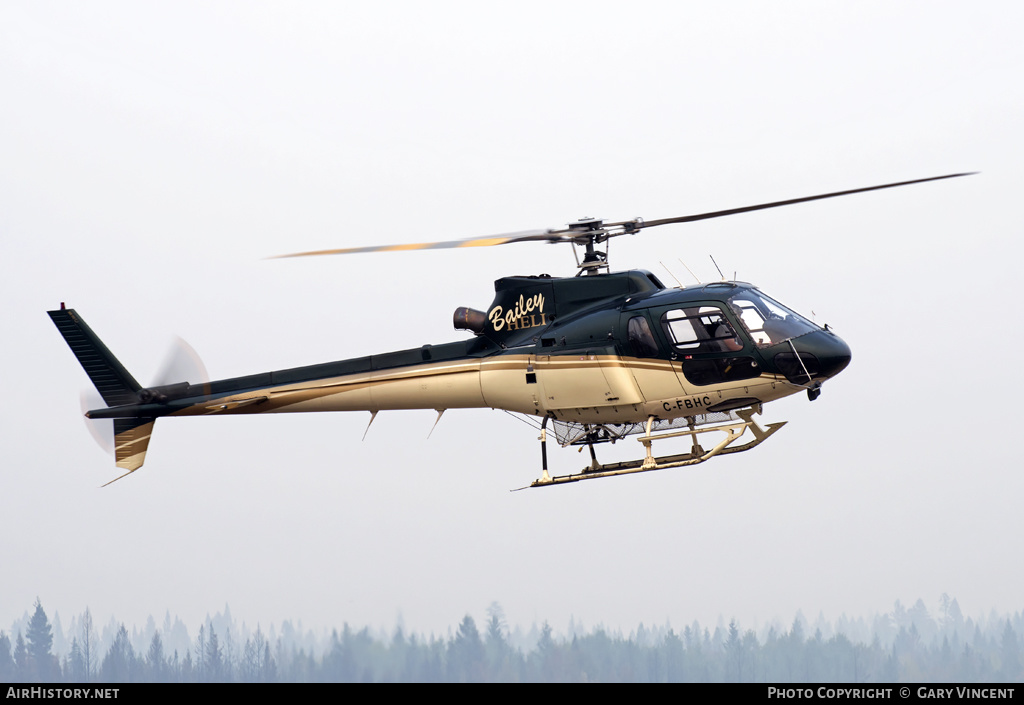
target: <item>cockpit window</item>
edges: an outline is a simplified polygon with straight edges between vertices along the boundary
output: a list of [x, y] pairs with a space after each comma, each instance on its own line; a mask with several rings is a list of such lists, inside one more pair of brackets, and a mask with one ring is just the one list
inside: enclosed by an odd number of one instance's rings
[[751, 289], [745, 289], [730, 299], [728, 303], [759, 348], [774, 345], [819, 329], [815, 324], [758, 291]]
[[743, 344], [722, 310], [713, 306], [697, 307], [671, 310], [662, 315], [662, 324], [670, 340], [677, 350], [697, 353], [732, 352], [742, 349]]

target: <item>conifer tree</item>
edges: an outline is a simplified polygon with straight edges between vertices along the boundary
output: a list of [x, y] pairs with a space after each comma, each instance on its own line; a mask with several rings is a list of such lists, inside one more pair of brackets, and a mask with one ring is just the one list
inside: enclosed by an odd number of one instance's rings
[[219, 682], [223, 680], [224, 674], [224, 655], [219, 643], [220, 642], [211, 622], [206, 648], [204, 660], [204, 664], [206, 672], [207, 680], [211, 682]]
[[509, 673], [511, 649], [505, 636], [505, 627], [502, 608], [497, 603], [493, 603], [489, 609], [489, 617], [486, 634], [485, 647], [492, 680], [497, 679], [506, 680], [511, 674]]
[[19, 629], [13, 653], [13, 658], [15, 666], [15, 672], [16, 680], [23, 681], [29, 680], [31, 675], [30, 666], [30, 656], [21, 632]]
[[1020, 649], [1015, 632], [1009, 620], [1006, 620], [1000, 643], [1000, 656], [1001, 666], [999, 670], [1000, 679], [1004, 682], [1015, 682], [1019, 680], [1021, 675], [1021, 664]]
[[132, 682], [135, 678], [136, 672], [136, 657], [125, 626], [122, 622], [117, 632], [114, 641], [102, 662], [100, 670], [102, 679], [106, 682]]
[[484, 646], [474, 621], [468, 613], [463, 619], [453, 640], [449, 647], [449, 670], [454, 680], [469, 682], [477, 682], [482, 680], [486, 661]]
[[76, 683], [80, 683], [85, 682], [85, 664], [81, 649], [79, 645], [77, 637], [73, 637], [72, 641], [70, 654], [67, 661], [66, 668], [66, 676]]
[[0, 631], [0, 681], [9, 682], [15, 680], [15, 663], [11, 652], [12, 648], [10, 638], [2, 631]]
[[725, 645], [725, 651], [727, 656], [728, 662], [727, 676], [726, 680], [730, 682], [741, 682], [743, 661], [742, 644], [737, 623], [733, 618], [728, 625], [728, 636]]
[[167, 678], [167, 667], [166, 658], [164, 654], [162, 641], [159, 631], [155, 631], [153, 635], [145, 660], [146, 676], [146, 680], [150, 682], [164, 682]]
[[38, 598], [37, 598], [33, 615], [29, 623], [27, 635], [28, 648], [33, 676], [33, 680], [49, 681], [54, 679], [54, 658], [51, 652], [53, 640], [52, 628]]

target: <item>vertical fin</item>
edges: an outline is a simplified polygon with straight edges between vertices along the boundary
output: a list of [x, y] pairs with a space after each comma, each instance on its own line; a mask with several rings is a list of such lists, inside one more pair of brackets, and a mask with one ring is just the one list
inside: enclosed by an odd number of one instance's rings
[[[48, 312], [55, 325], [108, 407], [138, 404], [141, 386], [73, 309], [65, 309], [63, 303], [60, 309]], [[151, 417], [115, 418], [113, 428], [116, 466], [129, 471], [114, 480], [124, 477], [143, 465], [156, 419]]]
[[117, 467], [133, 471], [137, 469], [143, 465], [148, 446], [154, 427], [155, 419], [149, 418], [128, 418], [126, 419], [114, 419], [115, 454]]
[[138, 403], [137, 392], [142, 388], [139, 384], [74, 310], [62, 309], [47, 312], [108, 407]]

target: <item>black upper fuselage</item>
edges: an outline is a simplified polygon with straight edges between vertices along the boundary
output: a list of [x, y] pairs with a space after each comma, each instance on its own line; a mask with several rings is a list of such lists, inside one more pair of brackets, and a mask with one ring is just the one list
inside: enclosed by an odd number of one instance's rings
[[137, 403], [89, 412], [93, 418], [128, 416], [164, 416], [216, 399], [278, 387], [448, 362], [503, 357], [543, 356], [547, 361], [586, 355], [667, 362], [698, 392], [716, 385], [773, 374], [801, 387], [815, 385], [841, 371], [850, 361], [850, 349], [837, 335], [810, 322], [760, 293], [754, 286], [736, 281], [667, 289], [654, 275], [642, 269], [623, 272], [567, 278], [540, 276], [502, 278], [495, 282], [496, 297], [487, 311], [476, 313], [473, 339], [214, 381], [205, 384], [175, 385], [156, 394], [153, 403], [144, 396]]

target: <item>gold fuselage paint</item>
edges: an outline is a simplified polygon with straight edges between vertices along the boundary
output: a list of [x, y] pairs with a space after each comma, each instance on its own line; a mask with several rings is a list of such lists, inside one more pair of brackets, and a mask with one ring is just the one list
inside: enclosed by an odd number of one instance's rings
[[588, 423], [624, 423], [645, 421], [650, 415], [665, 419], [702, 413], [706, 407], [741, 398], [768, 402], [796, 391], [769, 373], [758, 378], [700, 387], [682, 384], [671, 361], [617, 357], [610, 355], [582, 354], [554, 356], [536, 355], [506, 355], [490, 358], [436, 362], [385, 370], [379, 370], [253, 390], [207, 400], [173, 413], [178, 416], [329, 411], [368, 411], [422, 409], [492, 408], [533, 415], [551, 415], [560, 420]]

